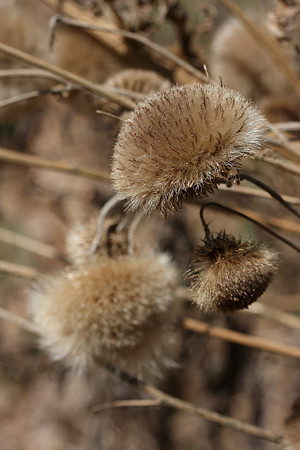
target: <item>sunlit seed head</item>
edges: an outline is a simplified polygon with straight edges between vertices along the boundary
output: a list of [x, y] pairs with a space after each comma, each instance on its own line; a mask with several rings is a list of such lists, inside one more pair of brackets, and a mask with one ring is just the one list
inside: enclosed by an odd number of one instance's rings
[[40, 327], [43, 346], [47, 348], [55, 360], [64, 359], [69, 366], [81, 370], [92, 368], [99, 364], [108, 363], [135, 376], [142, 377], [155, 377], [161, 375], [164, 369], [174, 364], [178, 348], [179, 338], [176, 326], [178, 307], [175, 297], [175, 291], [177, 284], [177, 271], [165, 253], [148, 256], [126, 256], [118, 258], [101, 257], [96, 261], [66, 272], [41, 285], [32, 293], [30, 306], [35, 323]]
[[242, 242], [241, 238], [237, 238], [222, 231], [217, 235], [206, 238], [203, 245], [197, 248], [190, 268], [186, 276], [192, 280], [190, 289], [193, 301], [204, 311], [213, 311], [224, 312], [247, 308], [252, 303], [264, 292], [276, 272], [278, 264], [278, 254], [267, 248], [261, 243], [256, 243], [249, 241]]
[[146, 213], [156, 208], [162, 212], [169, 210], [176, 211], [181, 205], [182, 199], [192, 197], [203, 198], [213, 191], [217, 184], [229, 176], [235, 175], [242, 157], [252, 155], [261, 145], [266, 123], [264, 119], [254, 106], [237, 93], [226, 88], [207, 85], [193, 84], [169, 89], [158, 94], [137, 106], [121, 129], [114, 151], [112, 167], [112, 178], [115, 189], [122, 199], [127, 199], [129, 207], [133, 209], [142, 208]]

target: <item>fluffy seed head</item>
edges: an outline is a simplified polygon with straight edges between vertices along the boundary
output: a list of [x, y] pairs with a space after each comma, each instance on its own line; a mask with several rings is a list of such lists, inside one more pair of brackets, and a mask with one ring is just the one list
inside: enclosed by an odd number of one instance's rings
[[[66, 249], [68, 258], [71, 263], [75, 265], [86, 264], [90, 259], [90, 247], [96, 235], [98, 226], [97, 219], [97, 214], [91, 216], [86, 223], [76, 223], [69, 231], [66, 238]], [[104, 223], [101, 241], [96, 255], [117, 256], [127, 254], [128, 243], [127, 234], [127, 230], [120, 231], [116, 231], [116, 228], [119, 223], [119, 217], [106, 217]]]
[[226, 88], [195, 84], [172, 88], [158, 94], [138, 105], [127, 121], [122, 126], [114, 151], [112, 169], [112, 177], [115, 188], [121, 199], [128, 199], [128, 204], [132, 209], [143, 208], [146, 213], [155, 208], [164, 213], [168, 210], [177, 210], [184, 198], [193, 197], [202, 198], [212, 191], [221, 180], [235, 174], [241, 157], [253, 154], [255, 149], [260, 147], [265, 126], [265, 120], [257, 110], [239, 94]]
[[99, 363], [109, 363], [122, 370], [138, 377], [154, 377], [161, 374], [162, 370], [173, 363], [178, 347], [178, 334], [175, 330], [176, 317], [178, 310], [174, 295], [177, 282], [177, 271], [164, 253], [148, 256], [126, 256], [118, 258], [103, 257], [77, 269], [65, 273], [40, 286], [31, 296], [31, 309], [34, 320], [41, 330], [43, 345], [48, 348], [54, 359], [65, 359], [68, 365], [81, 370], [93, 367]]
[[[130, 91], [137, 93], [143, 94], [147, 97], [155, 94], [156, 92], [170, 88], [171, 84], [169, 80], [165, 79], [154, 71], [134, 69], [127, 69], [121, 71], [115, 75], [108, 78], [104, 85]], [[122, 107], [112, 102], [105, 100], [98, 106], [102, 109], [115, 114], [119, 114], [122, 108]], [[127, 111], [122, 114], [122, 118], [126, 119], [130, 113]]]
[[248, 241], [242, 242], [240, 238], [222, 232], [215, 236], [211, 236], [205, 239], [204, 245], [197, 248], [190, 269], [187, 273], [187, 277], [192, 279], [191, 290], [193, 300], [202, 309], [206, 311], [213, 311], [224, 312], [247, 308], [252, 303], [264, 292], [276, 271], [278, 262], [277, 254], [266, 247], [261, 243], [256, 243]]

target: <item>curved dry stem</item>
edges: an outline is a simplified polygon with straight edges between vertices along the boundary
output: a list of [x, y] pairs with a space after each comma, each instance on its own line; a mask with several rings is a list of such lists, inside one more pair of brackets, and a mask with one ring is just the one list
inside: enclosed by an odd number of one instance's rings
[[94, 254], [97, 250], [100, 244], [101, 239], [103, 234], [103, 230], [105, 219], [108, 213], [113, 209], [116, 204], [120, 201], [118, 195], [116, 194], [109, 199], [101, 209], [97, 220], [97, 232], [95, 238], [94, 238], [90, 247], [89, 254]]
[[239, 179], [240, 181], [245, 180], [249, 181], [268, 193], [272, 197], [278, 201], [287, 209], [299, 218], [300, 218], [300, 213], [293, 207], [287, 202], [285, 200], [279, 193], [266, 184], [262, 182], [254, 177], [248, 174], [244, 173], [240, 173], [239, 175]]
[[24, 52], [1, 42], [0, 45], [0, 52], [1, 52], [20, 61], [44, 70], [59, 76], [64, 80], [87, 91], [99, 96], [104, 96], [118, 104], [130, 110], [135, 108], [135, 103], [125, 97], [115, 94], [107, 89], [107, 88], [92, 82], [71, 72], [54, 65], [46, 62], [41, 59]]
[[114, 28], [110, 28], [99, 26], [94, 25], [86, 22], [82, 22], [58, 15], [53, 18], [52, 23], [52, 35], [50, 40], [53, 40], [53, 32], [55, 28], [57, 22], [62, 23], [76, 27], [86, 29], [98, 31], [105, 33], [118, 34], [130, 40], [137, 42], [154, 51], [158, 54], [173, 62], [178, 66], [182, 68], [187, 72], [192, 75], [197, 79], [205, 83], [218, 84], [212, 80], [208, 80], [205, 74], [202, 73], [190, 64], [186, 62], [158, 44], [152, 41], [146, 37], [139, 34]]
[[257, 221], [253, 218], [239, 211], [215, 202], [207, 202], [201, 207], [200, 212], [200, 217], [207, 237], [211, 234], [208, 226], [204, 218], [204, 209], [210, 206], [219, 208], [227, 211], [245, 219], [248, 220], [258, 226], [266, 232], [284, 243], [292, 248], [300, 254], [300, 248], [296, 245], [287, 239], [277, 233], [268, 227]]

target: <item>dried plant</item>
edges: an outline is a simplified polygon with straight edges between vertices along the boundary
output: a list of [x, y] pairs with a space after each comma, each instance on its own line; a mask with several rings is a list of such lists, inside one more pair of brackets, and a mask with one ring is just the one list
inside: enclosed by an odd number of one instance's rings
[[133, 209], [143, 208], [146, 213], [157, 208], [163, 213], [169, 210], [176, 211], [181, 205], [183, 199], [192, 197], [203, 198], [213, 191], [220, 182], [235, 176], [242, 157], [254, 155], [256, 150], [260, 148], [266, 124], [264, 119], [254, 106], [237, 93], [225, 88], [196, 84], [171, 88], [138, 105], [127, 121], [122, 126], [114, 151], [112, 169], [112, 178], [115, 189], [122, 199], [127, 199], [129, 207]]
[[31, 309], [34, 320], [41, 330], [43, 347], [47, 347], [55, 360], [65, 359], [69, 366], [81, 370], [89, 369], [99, 364], [109, 363], [126, 372], [142, 379], [160, 376], [164, 368], [172, 366], [178, 350], [179, 335], [175, 325], [178, 309], [176, 305], [175, 290], [177, 283], [177, 271], [167, 255], [163, 254], [148, 255], [107, 258], [109, 257], [96, 258], [88, 264], [69, 270], [51, 279], [43, 281], [31, 296]]
[[192, 279], [191, 292], [193, 301], [204, 311], [211, 311], [226, 312], [246, 308], [258, 298], [266, 289], [276, 272], [278, 264], [278, 256], [275, 252], [267, 248], [264, 244], [248, 241], [242, 242], [243, 239], [221, 232], [216, 235], [207, 235], [203, 244], [196, 249], [190, 269], [187, 273], [187, 277]]

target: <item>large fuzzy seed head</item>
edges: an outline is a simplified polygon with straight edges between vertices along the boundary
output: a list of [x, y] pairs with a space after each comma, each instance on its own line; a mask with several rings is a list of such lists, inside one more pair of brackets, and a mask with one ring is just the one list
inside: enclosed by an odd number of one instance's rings
[[158, 94], [138, 105], [127, 121], [122, 126], [114, 151], [112, 167], [112, 179], [116, 190], [122, 199], [128, 199], [128, 204], [132, 209], [143, 208], [146, 213], [155, 208], [165, 213], [168, 210], [176, 210], [181, 206], [182, 198], [193, 197], [203, 198], [214, 189], [221, 180], [236, 173], [241, 157], [254, 154], [255, 149], [260, 147], [265, 127], [265, 120], [257, 110], [239, 94], [226, 88], [195, 84], [172, 88]]
[[73, 271], [69, 271], [41, 286], [31, 295], [31, 309], [34, 320], [41, 330], [43, 346], [47, 347], [55, 360], [65, 359], [69, 366], [82, 370], [93, 367], [98, 364], [110, 363], [119, 369], [139, 377], [148, 377], [160, 375], [163, 369], [173, 363], [178, 347], [178, 333], [174, 330], [178, 310], [175, 298], [175, 290], [177, 283], [177, 271], [164, 253], [148, 256], [127, 256], [113, 259], [104, 257]]
[[211, 236], [205, 239], [204, 244], [196, 249], [191, 268], [187, 273], [187, 277], [192, 279], [191, 290], [192, 299], [202, 310], [224, 312], [247, 308], [252, 303], [265, 291], [277, 269], [278, 259], [277, 253], [267, 248], [262, 244], [248, 241], [242, 242], [240, 238], [221, 232], [215, 237]]

